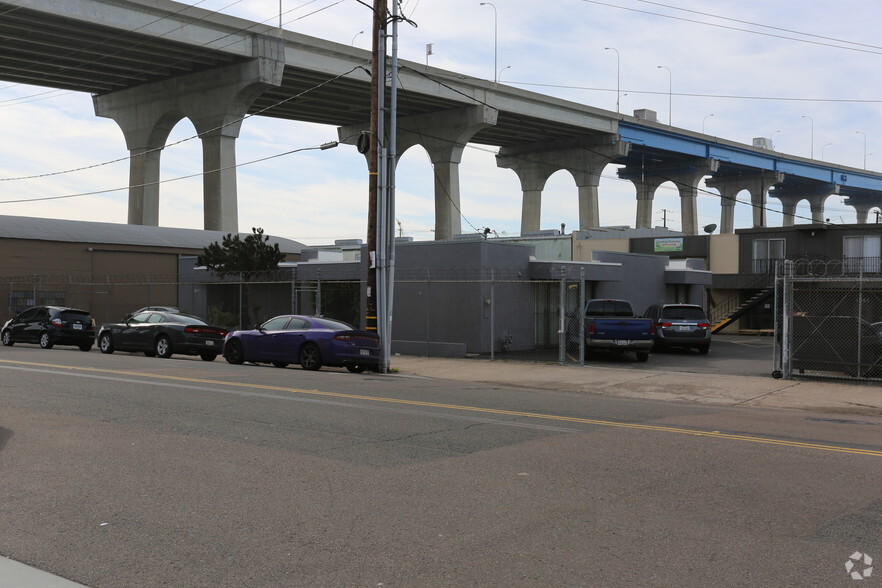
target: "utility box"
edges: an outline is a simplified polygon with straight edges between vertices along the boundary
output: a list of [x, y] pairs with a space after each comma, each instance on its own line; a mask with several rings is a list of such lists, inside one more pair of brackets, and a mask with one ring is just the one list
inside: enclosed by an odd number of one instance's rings
[[658, 122], [657, 114], [655, 111], [648, 109], [639, 109], [634, 111], [634, 116], [639, 119], [654, 122]]

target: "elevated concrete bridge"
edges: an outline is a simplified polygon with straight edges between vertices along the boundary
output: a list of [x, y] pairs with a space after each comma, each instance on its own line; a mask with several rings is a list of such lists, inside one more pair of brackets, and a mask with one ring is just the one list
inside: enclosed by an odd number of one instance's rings
[[[181, 118], [190, 118], [203, 143], [204, 229], [238, 231], [235, 155], [235, 140], [247, 114], [334, 125], [342, 141], [352, 143], [368, 126], [370, 102], [370, 52], [165, 0], [0, 0], [0, 80], [92, 93], [96, 115], [114, 119], [122, 129], [131, 156], [128, 223], [158, 225], [160, 154], [170, 132]], [[688, 131], [406, 61], [399, 62], [399, 155], [417, 143], [429, 152], [435, 175], [436, 239], [447, 239], [460, 232], [458, 168], [466, 142], [498, 147], [497, 165], [517, 172], [523, 190], [522, 231], [539, 229], [542, 191], [549, 176], [562, 168], [571, 172], [578, 190], [580, 229], [599, 226], [598, 187], [602, 170], [611, 163], [624, 166], [618, 173], [635, 184], [638, 228], [651, 226], [653, 196], [658, 186], [669, 180], [679, 187], [684, 232], [697, 233], [696, 198], [701, 180], [721, 193], [721, 232], [733, 232], [735, 195], [748, 189], [754, 205], [754, 226], [765, 226], [764, 206], [768, 193], [782, 201], [786, 224], [792, 224], [797, 202], [809, 200], [814, 220], [823, 221], [823, 200], [831, 194], [843, 195], [864, 223], [871, 208], [882, 203], [882, 175], [793, 156]]]

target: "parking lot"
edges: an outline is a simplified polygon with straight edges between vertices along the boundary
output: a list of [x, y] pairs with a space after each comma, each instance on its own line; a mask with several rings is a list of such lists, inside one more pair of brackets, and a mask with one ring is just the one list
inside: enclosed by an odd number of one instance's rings
[[[774, 338], [770, 336], [740, 335], [714, 335], [712, 341], [710, 352], [703, 356], [693, 349], [673, 348], [652, 352], [647, 362], [637, 362], [633, 353], [612, 354], [597, 353], [584, 362], [586, 366], [609, 367], [619, 367], [638, 370], [661, 370], [679, 372], [688, 372], [754, 376], [770, 376], [773, 370], [773, 352]], [[494, 354], [494, 360], [514, 360], [553, 363], [560, 362], [557, 348], [542, 351], [532, 351]], [[573, 355], [565, 355], [565, 362], [569, 365], [578, 365], [578, 357]]]

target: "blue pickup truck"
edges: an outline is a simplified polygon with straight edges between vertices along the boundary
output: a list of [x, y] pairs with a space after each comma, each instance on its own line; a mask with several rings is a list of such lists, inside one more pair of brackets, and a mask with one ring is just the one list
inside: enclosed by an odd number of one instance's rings
[[631, 304], [627, 300], [605, 299], [587, 300], [584, 314], [585, 354], [586, 360], [594, 351], [623, 352], [635, 352], [638, 361], [647, 361], [652, 344], [655, 326], [651, 319], [636, 317]]

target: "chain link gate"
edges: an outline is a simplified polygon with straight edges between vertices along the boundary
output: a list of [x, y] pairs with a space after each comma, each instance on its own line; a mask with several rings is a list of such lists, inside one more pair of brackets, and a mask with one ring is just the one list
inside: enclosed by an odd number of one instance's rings
[[840, 263], [820, 265], [788, 261], [781, 266], [776, 277], [775, 308], [776, 321], [775, 336], [774, 376], [787, 378], [805, 376], [824, 378], [871, 380], [882, 380], [882, 275], [845, 272], [850, 268]]

